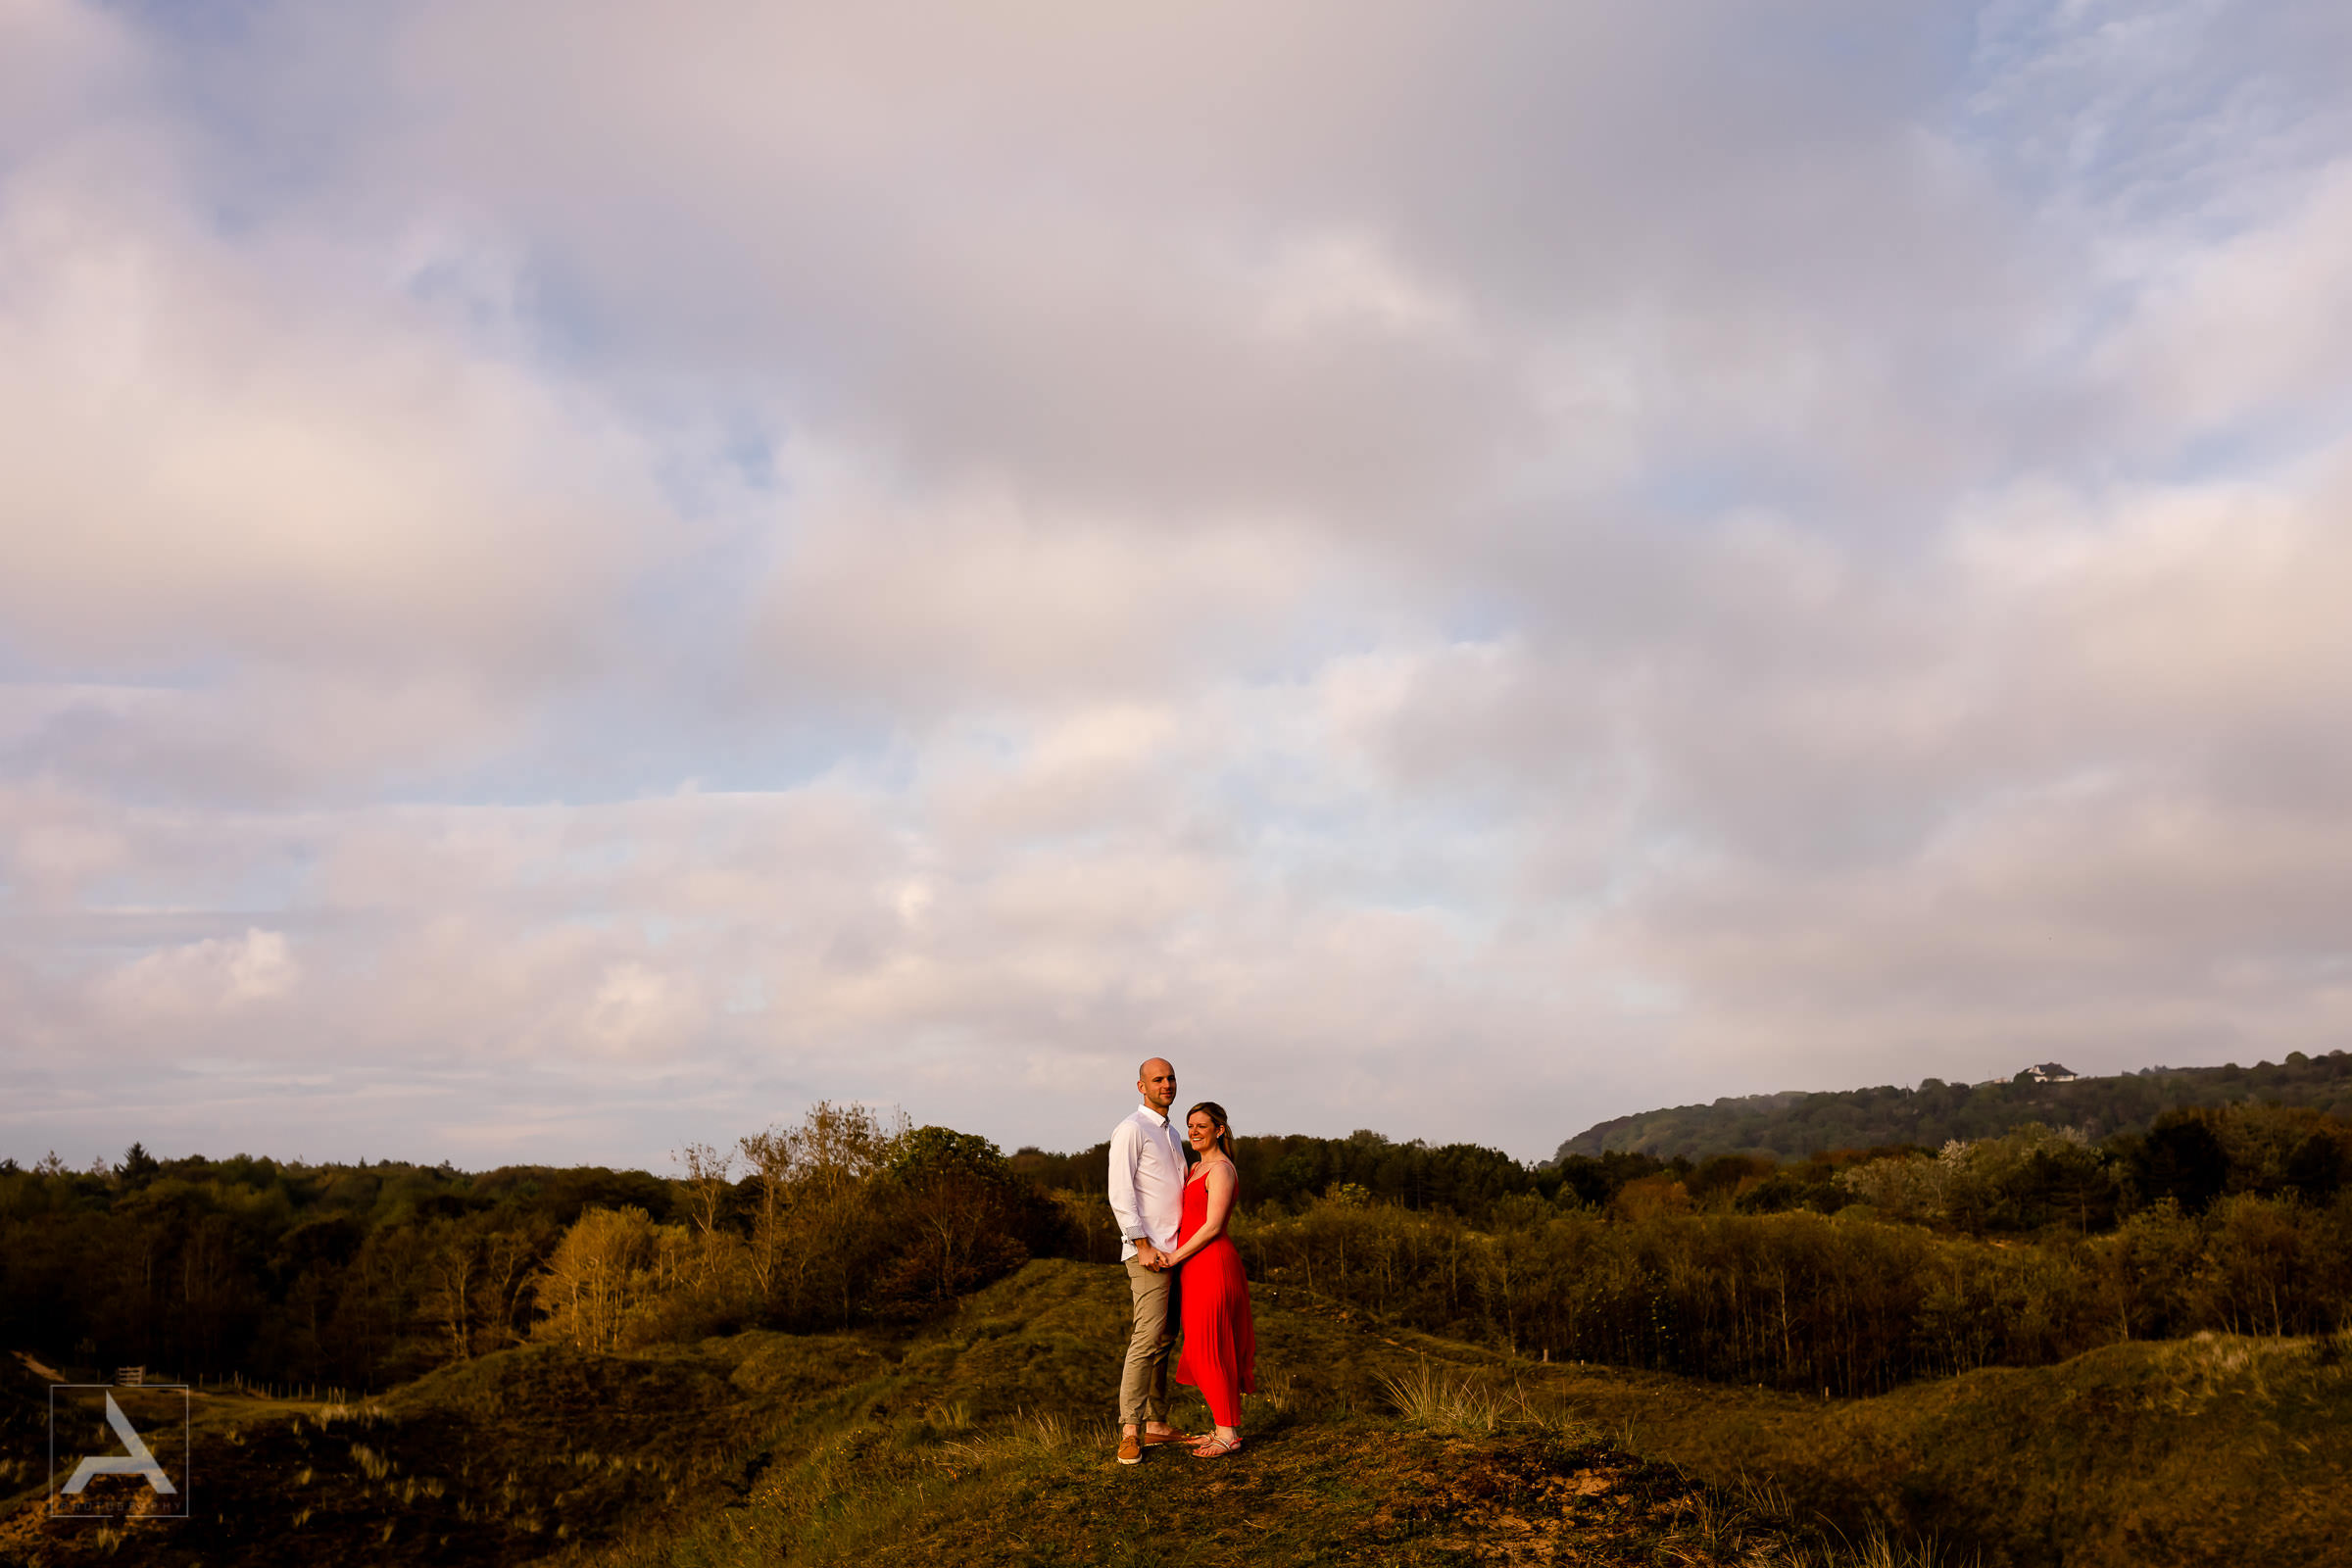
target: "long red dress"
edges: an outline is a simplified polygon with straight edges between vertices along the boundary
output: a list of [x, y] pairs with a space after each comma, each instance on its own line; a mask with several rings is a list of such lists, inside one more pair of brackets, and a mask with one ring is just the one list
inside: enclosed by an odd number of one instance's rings
[[[1200, 1388], [1216, 1425], [1237, 1429], [1241, 1422], [1242, 1393], [1255, 1393], [1253, 1326], [1244, 1264], [1230, 1237], [1222, 1234], [1180, 1265], [1178, 1288], [1183, 1334], [1182, 1348], [1174, 1375], [1176, 1382]], [[1207, 1185], [1204, 1174], [1186, 1182], [1178, 1243], [1180, 1248], [1206, 1222]]]

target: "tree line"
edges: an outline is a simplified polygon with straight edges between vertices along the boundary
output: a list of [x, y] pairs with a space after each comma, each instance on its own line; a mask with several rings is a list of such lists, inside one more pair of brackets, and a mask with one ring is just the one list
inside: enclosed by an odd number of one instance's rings
[[[1750, 1152], [1670, 1159], [1620, 1151], [1528, 1166], [1491, 1149], [1350, 1138], [1247, 1137], [1237, 1141], [1245, 1205], [1235, 1231], [1255, 1277], [1274, 1289], [1295, 1285], [1411, 1325], [1544, 1357], [1600, 1361], [1794, 1388], [1864, 1392], [1981, 1365], [2042, 1362], [2111, 1341], [2197, 1332], [2308, 1333], [2352, 1326], [2352, 1123], [2305, 1106], [2238, 1104], [2167, 1111], [2143, 1130], [2104, 1139], [2036, 1124], [1934, 1149], [1899, 1144], [1782, 1160]], [[119, 1164], [83, 1172], [0, 1161], [0, 1341], [78, 1367], [143, 1363], [178, 1374], [374, 1388], [536, 1338], [612, 1352], [756, 1326], [800, 1331], [908, 1326], [1039, 1254], [1113, 1260], [1120, 1244], [1103, 1196], [1105, 1152], [1003, 1153], [978, 1136], [822, 1103], [795, 1124], [679, 1152], [675, 1176], [594, 1168], [508, 1167], [479, 1174], [389, 1162], [301, 1167], [259, 1158], [156, 1160], [135, 1145]]]
[[[857, 1106], [816, 1105], [799, 1124], [677, 1152], [674, 1175], [590, 1167], [509, 1166], [478, 1173], [388, 1160], [310, 1166], [252, 1156], [159, 1160], [134, 1144], [122, 1160], [75, 1172], [52, 1155], [29, 1168], [0, 1159], [0, 1343], [86, 1368], [144, 1363], [180, 1374], [374, 1389], [537, 1337], [612, 1350], [752, 1326], [799, 1330], [911, 1323], [1037, 1254], [1114, 1260], [1121, 1245], [1105, 1200], [1106, 1145], [1072, 1155], [1024, 1149], [1007, 1160], [987, 1139], [940, 1127], [912, 1128]], [[1346, 1138], [1245, 1137], [1238, 1151], [1254, 1210], [1273, 1217], [1353, 1198], [1485, 1225], [1503, 1200], [1604, 1202], [1625, 1181], [1674, 1168], [1643, 1156], [1612, 1156], [1540, 1169], [1481, 1146], [1403, 1143], [1364, 1130]]]
[[2305, 1107], [2253, 1104], [2173, 1110], [2147, 1130], [2093, 1144], [2078, 1130], [2031, 1125], [1977, 1143], [1845, 1152], [1785, 1166], [1765, 1156], [1729, 1154], [1632, 1177], [1601, 1203], [1520, 1198], [1495, 1202], [1484, 1227], [1345, 1194], [1294, 1214], [1246, 1214], [1236, 1233], [1256, 1278], [1305, 1288], [1428, 1331], [1502, 1344], [1520, 1354], [1643, 1367], [1716, 1379], [1855, 1395], [1987, 1365], [2041, 1364], [2120, 1340], [2180, 1337], [2203, 1330], [2261, 1335], [2330, 1334], [2352, 1325], [2352, 1124]]
[[859, 1106], [817, 1105], [798, 1125], [772, 1127], [724, 1149], [696, 1144], [681, 1152], [677, 1178], [593, 1167], [507, 1167], [479, 1174], [394, 1162], [303, 1166], [248, 1156], [158, 1160], [134, 1144], [119, 1164], [75, 1173], [52, 1157], [28, 1169], [0, 1160], [0, 1342], [86, 1369], [142, 1363], [184, 1375], [376, 1388], [538, 1336], [609, 1350], [757, 1326], [796, 1330], [914, 1321], [1037, 1253], [1068, 1252], [1077, 1245], [1060, 1203], [1014, 1173], [993, 1144], [977, 1136], [885, 1119]]
[[1756, 1153], [1787, 1161], [1833, 1150], [1900, 1144], [1938, 1148], [1951, 1140], [1984, 1141], [2030, 1122], [2078, 1128], [2094, 1140], [2145, 1130], [2169, 1110], [2235, 1102], [2263, 1102], [2306, 1107], [2352, 1120], [2352, 1054], [2336, 1050], [2317, 1056], [2291, 1052], [2281, 1063], [2259, 1062], [2252, 1067], [2168, 1068], [2038, 1083], [2028, 1069], [2007, 1080], [1972, 1085], [1926, 1079], [1916, 1089], [1890, 1086], [1820, 1093], [1784, 1092], [1648, 1111], [1598, 1123], [1560, 1145], [1559, 1158], [1620, 1151], [1701, 1160], [1722, 1153]]

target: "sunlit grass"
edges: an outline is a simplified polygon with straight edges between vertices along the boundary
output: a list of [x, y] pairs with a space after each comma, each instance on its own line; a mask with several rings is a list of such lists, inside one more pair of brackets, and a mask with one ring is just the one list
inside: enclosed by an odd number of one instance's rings
[[1509, 1403], [1502, 1395], [1468, 1376], [1449, 1376], [1423, 1359], [1408, 1371], [1378, 1373], [1378, 1379], [1401, 1418], [1426, 1430], [1475, 1434], [1494, 1433], [1502, 1423]]
[[[1174, 1528], [1194, 1568], [1317, 1560], [1429, 1564], [1552, 1560], [1788, 1568], [1966, 1568], [1976, 1560], [2034, 1561], [2034, 1532], [2077, 1529], [2067, 1560], [2113, 1564], [2123, 1510], [2171, 1530], [2258, 1531], [2284, 1507], [2241, 1520], [2245, 1497], [2283, 1498], [2308, 1518], [2345, 1513], [2328, 1456], [2345, 1448], [2352, 1367], [2342, 1341], [2219, 1337], [2118, 1347], [2059, 1367], [1984, 1372], [1866, 1400], [1824, 1401], [1650, 1374], [1562, 1366], [1418, 1333], [1287, 1287], [1259, 1310], [1259, 1393], [1245, 1404], [1243, 1452], [1214, 1462], [1159, 1447], [1139, 1467], [1116, 1466], [1110, 1409], [1126, 1302], [1117, 1272], [1062, 1262], [1034, 1265], [909, 1340], [752, 1334], [637, 1355], [603, 1358], [534, 1347], [450, 1369], [365, 1405], [236, 1414], [209, 1430], [208, 1496], [246, 1499], [287, 1564], [350, 1557], [453, 1562], [564, 1560], [632, 1568], [921, 1561], [956, 1568], [992, 1564], [1165, 1560]], [[2063, 1466], [2193, 1449], [2194, 1465], [2141, 1474], [2119, 1459], [2087, 1484]], [[1206, 1412], [1186, 1391], [1178, 1423], [1201, 1431]], [[140, 1553], [156, 1550], [160, 1527], [132, 1532]]]

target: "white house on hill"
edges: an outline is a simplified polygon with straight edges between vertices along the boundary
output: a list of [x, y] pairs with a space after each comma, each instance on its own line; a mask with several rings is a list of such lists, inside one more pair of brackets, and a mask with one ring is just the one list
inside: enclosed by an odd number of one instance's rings
[[2047, 1062], [2028, 1067], [2025, 1072], [2035, 1083], [2059, 1083], [2076, 1081], [2080, 1077], [2064, 1065], [2053, 1062]]

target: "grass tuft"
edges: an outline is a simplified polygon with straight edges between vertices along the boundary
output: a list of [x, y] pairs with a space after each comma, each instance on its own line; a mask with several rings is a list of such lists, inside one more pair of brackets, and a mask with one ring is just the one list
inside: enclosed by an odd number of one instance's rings
[[1448, 1377], [1422, 1358], [1414, 1368], [1400, 1373], [1382, 1371], [1377, 1378], [1402, 1419], [1425, 1430], [1489, 1435], [1501, 1427], [1508, 1406], [1503, 1395], [1468, 1376]]

